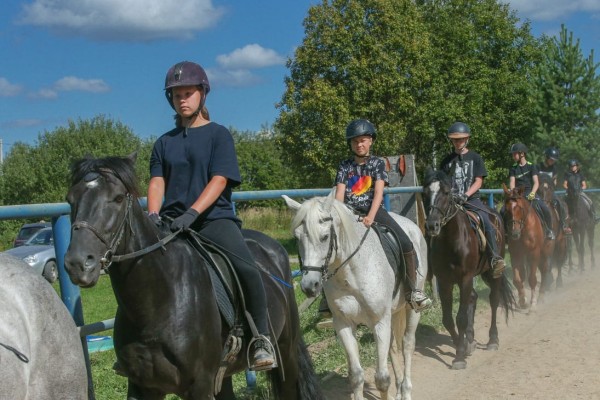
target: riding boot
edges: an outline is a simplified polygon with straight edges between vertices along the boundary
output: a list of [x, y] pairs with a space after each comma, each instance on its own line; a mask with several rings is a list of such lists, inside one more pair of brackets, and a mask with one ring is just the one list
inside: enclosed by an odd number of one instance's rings
[[550, 212], [548, 208], [543, 206], [541, 208], [543, 216], [543, 224], [546, 231], [546, 239], [550, 240], [554, 240], [555, 238], [554, 231], [553, 233], [552, 226], [552, 222]]
[[490, 255], [490, 264], [492, 272], [493, 278], [497, 278], [501, 277], [505, 269], [505, 262], [503, 258], [499, 254], [497, 250], [497, 244], [495, 236], [495, 232], [491, 231], [486, 231], [486, 238], [488, 242], [488, 247]]
[[257, 371], [265, 370], [274, 368], [276, 365], [273, 345], [272, 344], [268, 335], [260, 335], [251, 342], [250, 345], [253, 349], [252, 364], [250, 367], [250, 369]]
[[561, 227], [565, 235], [569, 235], [572, 234], [571, 229], [568, 224], [567, 222], [567, 218], [565, 210], [561, 202], [557, 200], [555, 200], [555, 206], [558, 212], [559, 218], [561, 225]]
[[406, 269], [406, 279], [404, 280], [405, 298], [406, 300], [417, 313], [428, 308], [432, 305], [431, 299], [422, 291], [416, 288], [418, 259], [416, 252], [414, 249], [411, 251], [403, 254], [404, 261]]
[[322, 296], [321, 300], [319, 304], [318, 313], [319, 311], [320, 321], [316, 324], [317, 328], [322, 329], [333, 328], [333, 324], [331, 311], [328, 305], [327, 299], [324, 292], [322, 292]]

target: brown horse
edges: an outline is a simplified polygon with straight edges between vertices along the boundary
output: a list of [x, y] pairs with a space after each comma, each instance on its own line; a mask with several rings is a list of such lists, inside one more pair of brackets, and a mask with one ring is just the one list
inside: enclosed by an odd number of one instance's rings
[[[493, 278], [489, 263], [489, 256], [482, 247], [482, 242], [474, 228], [465, 209], [455, 203], [451, 195], [452, 184], [449, 176], [442, 171], [427, 169], [423, 189], [424, 202], [427, 214], [426, 229], [429, 240], [429, 260], [438, 283], [442, 310], [442, 322], [450, 334], [456, 349], [456, 355], [452, 365], [452, 369], [465, 369], [467, 364], [466, 359], [477, 346], [474, 336], [474, 321], [478, 295], [473, 286], [473, 279], [479, 275], [490, 289], [489, 300], [491, 311], [491, 319], [489, 331], [489, 340], [486, 347], [489, 350], [496, 350], [500, 347], [497, 326], [497, 310], [499, 305], [503, 306], [507, 321], [509, 312], [515, 308], [515, 301], [510, 283], [504, 274], [498, 278]], [[498, 230], [498, 247], [502, 256], [504, 256], [503, 227], [498, 214], [487, 207], [483, 212], [488, 212]], [[460, 295], [459, 306], [456, 316], [456, 326], [453, 317], [453, 291], [455, 284], [459, 289]]]
[[[557, 271], [556, 288], [562, 287], [562, 267], [566, 264], [568, 249], [568, 239], [563, 230], [561, 225], [559, 212], [557, 208], [561, 206], [557, 204], [560, 200], [554, 196], [554, 191], [555, 187], [552, 178], [546, 174], [539, 174], [539, 187], [538, 192], [541, 198], [547, 205], [551, 211], [552, 229], [556, 235], [550, 268], [555, 267]], [[553, 276], [550, 272], [547, 289], [548, 291], [551, 287]]]
[[537, 283], [537, 270], [540, 269], [541, 279], [541, 284], [539, 288], [539, 299], [542, 299], [548, 283], [550, 268], [550, 260], [554, 250], [555, 240], [546, 240], [541, 220], [533, 206], [523, 195], [524, 189], [520, 187], [510, 190], [503, 184], [505, 196], [505, 209], [504, 216], [508, 240], [507, 240], [513, 271], [513, 282], [518, 292], [519, 307], [526, 310], [527, 306], [524, 285], [524, 279], [528, 280], [531, 293], [529, 305], [529, 312], [536, 311], [538, 298]]

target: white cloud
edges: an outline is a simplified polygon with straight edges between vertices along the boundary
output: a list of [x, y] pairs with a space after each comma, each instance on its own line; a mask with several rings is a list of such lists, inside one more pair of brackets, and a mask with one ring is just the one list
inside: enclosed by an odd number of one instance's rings
[[175, 2], [159, 0], [35, 0], [31, 3], [23, 6], [23, 12], [19, 22], [23, 24], [44, 27], [63, 35], [78, 35], [100, 40], [146, 41], [169, 38], [174, 39], [188, 39], [193, 37], [194, 33], [214, 25], [224, 13], [224, 8], [212, 6], [212, 0], [179, 0]]
[[106, 92], [110, 90], [109, 86], [103, 81], [99, 79], [83, 79], [72, 76], [67, 76], [57, 81], [54, 85], [54, 89], [58, 91], [81, 91], [97, 93]]
[[532, 20], [545, 20], [549, 21], [577, 12], [588, 12], [586, 13], [600, 12], [600, 0], [572, 0], [568, 1], [562, 0], [508, 0], [504, 3], [509, 3], [512, 9], [518, 10], [519, 16], [528, 18]]
[[19, 85], [10, 83], [6, 78], [0, 77], [0, 97], [10, 97], [18, 95], [22, 90], [22, 87]]
[[38, 99], [54, 99], [58, 97], [58, 94], [56, 90], [51, 89], [47, 88], [43, 88], [34, 93], [32, 93], [28, 96], [31, 98]]
[[249, 69], [266, 67], [276, 65], [281, 65], [285, 64], [285, 58], [281, 56], [275, 51], [271, 49], [267, 49], [257, 44], [249, 44], [242, 48], [236, 49], [230, 53], [217, 56], [217, 61], [223, 68], [230, 69]]
[[261, 82], [261, 78], [246, 69], [224, 70], [226, 69], [207, 69], [206, 71], [211, 85], [215, 84], [218, 85], [236, 87], [242, 87], [251, 86]]

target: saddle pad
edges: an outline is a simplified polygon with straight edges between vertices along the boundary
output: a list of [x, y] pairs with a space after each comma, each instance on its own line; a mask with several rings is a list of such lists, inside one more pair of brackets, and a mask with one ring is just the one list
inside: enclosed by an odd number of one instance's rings
[[400, 246], [396, 236], [390, 228], [384, 225], [378, 224], [373, 224], [371, 226], [377, 234], [380, 240], [387, 259], [395, 274], [395, 284], [393, 294], [396, 295], [401, 281], [405, 280], [406, 273], [402, 255], [400, 251]]
[[237, 285], [238, 280], [234, 278], [236, 273], [229, 260], [219, 251], [203, 241], [198, 235], [190, 234], [188, 242], [195, 248], [208, 264], [207, 268], [209, 272], [216, 301], [221, 314], [226, 322], [229, 328], [233, 328], [236, 324], [237, 318], [235, 303], [236, 303], [236, 296], [241, 292], [240, 288], [233, 290]]

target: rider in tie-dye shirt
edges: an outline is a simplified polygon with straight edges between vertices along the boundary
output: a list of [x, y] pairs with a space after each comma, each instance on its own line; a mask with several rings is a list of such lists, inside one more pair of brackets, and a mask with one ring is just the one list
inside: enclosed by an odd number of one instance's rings
[[376, 138], [376, 131], [372, 123], [364, 119], [358, 119], [350, 123], [346, 130], [346, 138], [348, 145], [354, 156], [350, 159], [341, 162], [336, 177], [336, 199], [345, 203], [356, 210], [359, 214], [364, 215], [362, 221], [369, 228], [374, 222], [389, 227], [396, 235], [399, 240], [407, 276], [404, 280], [404, 290], [408, 303], [418, 312], [429, 307], [432, 303], [425, 293], [416, 288], [416, 279], [418, 260], [416, 252], [410, 239], [383, 206], [383, 191], [388, 182], [388, 177], [383, 160], [370, 154], [370, 148]]

